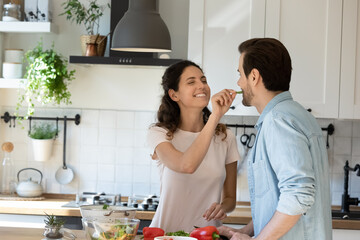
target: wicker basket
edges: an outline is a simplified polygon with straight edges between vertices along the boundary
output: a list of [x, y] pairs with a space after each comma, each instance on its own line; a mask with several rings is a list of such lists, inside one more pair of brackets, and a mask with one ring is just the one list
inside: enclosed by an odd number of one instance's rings
[[[95, 38], [96, 40], [97, 35], [81, 35], [80, 38], [82, 51], [82, 55], [85, 56], [86, 51], [87, 43], [95, 43]], [[98, 43], [101, 41], [101, 42], [97, 47], [97, 52], [98, 56], [104, 56], [105, 51], [107, 42], [106, 38], [106, 36], [100, 35], [97, 40], [96, 42]], [[100, 40], [104, 39], [103, 41]]]

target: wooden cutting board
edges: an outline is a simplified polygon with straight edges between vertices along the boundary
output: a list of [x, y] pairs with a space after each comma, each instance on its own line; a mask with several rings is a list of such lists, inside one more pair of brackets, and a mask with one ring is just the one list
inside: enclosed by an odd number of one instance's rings
[[46, 198], [42, 196], [38, 197], [21, 197], [15, 194], [16, 195], [6, 195], [0, 194], [0, 200], [17, 201], [38, 201], [43, 200]]

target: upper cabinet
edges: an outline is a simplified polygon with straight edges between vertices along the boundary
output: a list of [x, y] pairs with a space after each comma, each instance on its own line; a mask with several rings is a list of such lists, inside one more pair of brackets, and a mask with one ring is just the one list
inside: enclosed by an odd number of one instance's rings
[[[359, 54], [360, 50], [357, 46], [360, 37], [359, 20], [359, 4], [357, 0], [320, 0], [316, 1], [308, 0], [268, 0], [229, 0], [225, 1], [207, 0], [205, 1], [190, 2], [189, 50], [188, 54], [189, 58], [201, 64], [208, 78], [210, 86], [214, 93], [224, 88], [239, 88], [236, 83], [238, 78], [237, 70], [239, 57], [238, 46], [241, 42], [253, 37], [271, 37], [279, 39], [287, 47], [292, 59], [293, 72], [290, 90], [295, 100], [300, 103], [316, 117], [321, 118], [360, 118], [360, 111]], [[235, 115], [259, 115], [255, 109], [242, 106], [241, 101], [241, 95], [235, 99], [235, 110], [229, 110], [228, 114]]]
[[343, 3], [342, 41], [341, 56], [341, 79], [340, 94], [339, 117], [347, 119], [360, 119], [360, 4], [358, 0], [344, 0]]
[[317, 0], [319, 1], [305, 0], [300, 1], [292, 0], [278, 0], [270, 2], [272, 4], [266, 4], [265, 37], [272, 37], [278, 39], [285, 45], [289, 52], [292, 59], [292, 65], [293, 69], [290, 90], [294, 99], [300, 103], [307, 109], [309, 109], [314, 116], [322, 118], [337, 118], [338, 114], [340, 71], [341, 45], [342, 0]]

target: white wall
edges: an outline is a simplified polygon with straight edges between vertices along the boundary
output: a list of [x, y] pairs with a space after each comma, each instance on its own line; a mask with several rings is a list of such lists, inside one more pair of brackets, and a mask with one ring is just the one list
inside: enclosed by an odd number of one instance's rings
[[[76, 69], [75, 80], [71, 83], [70, 88], [73, 104], [67, 107], [76, 108], [103, 109], [132, 110], [156, 110], [159, 103], [159, 95], [161, 94], [160, 83], [165, 67], [124, 66], [118, 65], [77, 65], [71, 64], [69, 69]], [[41, 34], [21, 34], [17, 33], [13, 34], [3, 34], [3, 48], [21, 48], [26, 51], [35, 47], [38, 41], [42, 38], [46, 48], [49, 48], [54, 41], [56, 50], [66, 57], [70, 55], [81, 55], [80, 42], [80, 35], [85, 33], [83, 26], [76, 25], [66, 20], [65, 16], [57, 16], [62, 12], [61, 1], [52, 0], [54, 8], [53, 13], [53, 22], [58, 28], [57, 33]], [[188, 0], [177, 1], [175, 0], [159, 0], [159, 9], [160, 13], [168, 27], [171, 35], [173, 52], [169, 54], [172, 58], [186, 59], [187, 55]], [[15, 104], [17, 100], [17, 90], [0, 89], [0, 105], [10, 106]], [[100, 33], [106, 35], [110, 30], [110, 10], [106, 9], [100, 23]], [[97, 0], [101, 4], [105, 4], [110, 3], [110, 0]]]

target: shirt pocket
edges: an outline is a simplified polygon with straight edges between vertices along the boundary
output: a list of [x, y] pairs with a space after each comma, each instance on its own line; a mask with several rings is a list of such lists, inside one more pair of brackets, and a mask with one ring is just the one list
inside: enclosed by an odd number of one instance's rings
[[254, 196], [260, 198], [258, 197], [263, 197], [269, 190], [269, 180], [267, 176], [268, 176], [267, 167], [265, 160], [260, 159], [256, 159], [252, 166], [253, 170], [254, 178]]

